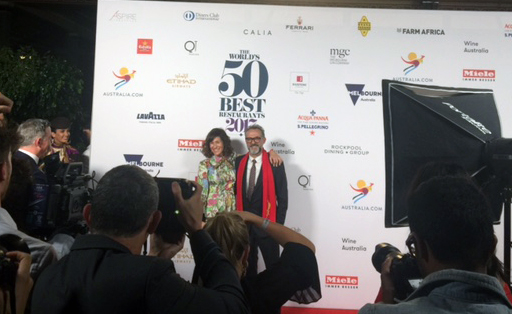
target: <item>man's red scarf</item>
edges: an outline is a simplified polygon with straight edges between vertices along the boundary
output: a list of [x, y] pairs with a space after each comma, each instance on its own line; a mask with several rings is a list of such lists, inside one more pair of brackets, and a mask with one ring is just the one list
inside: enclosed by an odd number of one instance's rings
[[[263, 197], [262, 201], [263, 205], [262, 212], [262, 217], [268, 219], [273, 222], [276, 222], [276, 198], [274, 178], [269, 158], [269, 154], [263, 149], [262, 158], [262, 167]], [[243, 179], [249, 158], [249, 152], [241, 160], [237, 174], [237, 189], [236, 206], [238, 211], [243, 211]]]

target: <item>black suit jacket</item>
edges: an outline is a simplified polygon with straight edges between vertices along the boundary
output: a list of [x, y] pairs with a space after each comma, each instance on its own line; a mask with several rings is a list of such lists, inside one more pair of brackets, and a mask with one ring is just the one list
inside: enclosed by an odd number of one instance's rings
[[[288, 199], [287, 182], [284, 163], [277, 167], [272, 167], [274, 178], [277, 204], [276, 205], [276, 221], [281, 224], [284, 224], [288, 205]], [[244, 211], [248, 211], [262, 217], [262, 210], [263, 206], [262, 202], [263, 194], [263, 174], [262, 176], [263, 167], [261, 167], [259, 175], [252, 195], [251, 199], [246, 198], [247, 182], [246, 176], [249, 171], [250, 165], [248, 161], [243, 177], [243, 182], [236, 182], [236, 184], [242, 184], [243, 198], [243, 203]], [[242, 159], [245, 155], [236, 158], [235, 163], [236, 172], [238, 177], [239, 166]]]
[[47, 184], [47, 178], [43, 171], [41, 171], [36, 163], [33, 158], [26, 154], [20, 151], [16, 151], [13, 157], [20, 160], [24, 160], [30, 167], [34, 181], [34, 183], [41, 184]]

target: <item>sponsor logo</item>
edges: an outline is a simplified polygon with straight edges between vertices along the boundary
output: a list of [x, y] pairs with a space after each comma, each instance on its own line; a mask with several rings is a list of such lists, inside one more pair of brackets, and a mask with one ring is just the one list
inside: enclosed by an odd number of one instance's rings
[[318, 130], [329, 130], [329, 116], [320, 116], [313, 110], [307, 115], [299, 115], [297, 121], [297, 129], [305, 129], [309, 131], [310, 135], [314, 136]]
[[148, 112], [150, 113], [138, 113], [137, 116], [137, 120], [141, 123], [157, 124], [161, 124], [163, 120], [164, 122], [165, 120], [165, 115], [163, 114], [156, 114], [152, 112]]
[[425, 56], [422, 54], [420, 58], [415, 52], [410, 52], [407, 56], [407, 58], [401, 57], [401, 60], [406, 64], [404, 69], [403, 67], [403, 72], [405, 76], [401, 77], [394, 77], [393, 80], [404, 82], [414, 82], [429, 83], [433, 82], [433, 79], [428, 77], [412, 77], [408, 76], [411, 72], [419, 68], [423, 64]]
[[493, 81], [494, 83], [496, 76], [496, 71], [494, 70], [464, 69], [463, 72], [463, 80], [466, 81]]
[[134, 13], [130, 13], [120, 12], [119, 10], [115, 12], [109, 20], [109, 21], [114, 22], [132, 22], [132, 23], [137, 21], [136, 14]]
[[298, 178], [298, 183], [302, 188], [304, 190], [313, 190], [313, 188], [311, 186], [311, 175], [300, 175]]
[[190, 264], [194, 263], [194, 259], [193, 254], [189, 248], [184, 248], [180, 250], [172, 259], [174, 263], [189, 264]]
[[366, 16], [363, 16], [358, 24], [358, 31], [360, 31], [363, 37], [366, 37], [371, 30], [371, 23]]
[[193, 20], [202, 21], [217, 21], [221, 18], [220, 17], [218, 13], [202, 13], [190, 11], [186, 11], [185, 13], [184, 11], [183, 18], [187, 21], [195, 21]]
[[126, 154], [124, 154], [124, 157], [127, 164], [131, 165], [135, 165], [140, 167], [146, 171], [149, 172], [154, 172], [155, 168], [162, 168], [164, 165], [164, 163], [160, 161], [156, 162], [154, 161], [150, 161], [142, 160], [144, 155]]
[[171, 85], [172, 88], [190, 88], [196, 84], [198, 82], [194, 79], [190, 78], [188, 73], [182, 73], [180, 74], [176, 74], [174, 78], [167, 79], [166, 82]]
[[143, 97], [143, 93], [135, 92], [118, 92], [118, 90], [128, 84], [135, 76], [136, 71], [134, 70], [130, 71], [127, 67], [122, 67], [118, 73], [112, 72], [116, 79], [116, 83], [114, 85], [116, 91], [109, 91], [103, 92], [103, 96], [110, 97], [131, 97], [138, 98]]
[[331, 48], [330, 51], [330, 64], [345, 64], [343, 65], [349, 64], [348, 57], [349, 57], [351, 52], [350, 49], [346, 49], [340, 48], [341, 49], [335, 48]]
[[356, 240], [351, 238], [345, 237], [343, 238], [342, 239], [342, 250], [349, 251], [363, 252], [367, 251], [367, 248], [366, 247], [362, 245], [358, 245]]
[[229, 59], [225, 61], [221, 77], [221, 81], [218, 86], [218, 90], [221, 95], [220, 100], [219, 117], [223, 119], [227, 125], [226, 130], [230, 132], [234, 132], [239, 133], [241, 137], [244, 131], [251, 125], [255, 123], [260, 119], [265, 119], [265, 110], [266, 103], [265, 92], [268, 86], [269, 78], [269, 74], [265, 65], [260, 59], [260, 55], [252, 53], [248, 50], [240, 50], [238, 53], [229, 53]]
[[297, 19], [297, 23], [294, 25], [287, 25], [284, 27], [288, 30], [290, 30], [293, 32], [307, 32], [315, 30], [313, 26], [309, 26], [303, 25], [303, 21], [302, 17], [299, 16]]
[[189, 54], [190, 55], [198, 55], [197, 50], [197, 45], [198, 47], [197, 41], [195, 41], [189, 40], [184, 43], [184, 48]]
[[356, 194], [352, 199], [354, 204], [355, 204], [367, 196], [372, 190], [374, 183], [367, 184], [366, 181], [362, 180], [358, 180], [355, 188], [350, 183], [350, 187], [356, 192]]
[[292, 72], [290, 75], [290, 91], [292, 91], [296, 93], [297, 94], [302, 94], [309, 91], [309, 73], [305, 72]]
[[153, 39], [138, 39], [137, 44], [137, 54], [152, 54], [153, 50]]
[[410, 28], [397, 28], [397, 32], [402, 34], [409, 35], [445, 35], [445, 33], [444, 29], [430, 29]]
[[382, 96], [382, 92], [376, 91], [368, 91], [364, 90], [364, 84], [345, 84], [350, 97], [352, 101], [354, 106], [356, 105], [360, 98], [361, 96], [361, 101], [364, 102], [375, 102], [376, 98], [374, 97], [380, 97]]
[[324, 154], [328, 154], [349, 155], [357, 155], [362, 156], [369, 155], [369, 151], [365, 150], [360, 146], [352, 145], [348, 145], [332, 144], [334, 145], [330, 145], [327, 149], [324, 149]]
[[270, 143], [272, 148], [276, 153], [280, 155], [284, 155], [291, 154], [291, 155], [295, 154], [295, 151], [291, 149], [287, 149], [286, 146], [286, 144], [281, 142], [275, 141], [271, 141]]
[[504, 36], [510, 38], [512, 38], [512, 24], [505, 24], [504, 29]]
[[178, 142], [178, 151], [201, 151], [203, 147], [205, 141], [204, 140], [184, 139], [179, 139]]
[[252, 29], [244, 29], [243, 32], [244, 35], [261, 36], [271, 36], [272, 34], [271, 30], [257, 29], [256, 30]]
[[335, 288], [354, 289], [358, 289], [359, 284], [358, 277], [359, 276], [348, 276], [330, 275], [326, 275], [325, 278], [325, 286], [328, 288]]
[[464, 47], [464, 53], [476, 53], [478, 54], [483, 53], [487, 54], [490, 51], [486, 48], [480, 46], [478, 42], [470, 41], [463, 41]]

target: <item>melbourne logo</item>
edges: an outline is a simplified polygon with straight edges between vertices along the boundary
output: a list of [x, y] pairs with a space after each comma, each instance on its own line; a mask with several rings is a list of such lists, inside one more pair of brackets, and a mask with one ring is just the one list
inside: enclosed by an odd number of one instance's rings
[[368, 102], [374, 102], [376, 101], [375, 97], [379, 97], [382, 96], [382, 92], [376, 91], [368, 91], [364, 90], [365, 85], [363, 84], [345, 84], [350, 97], [352, 101], [354, 106], [355, 106], [361, 96], [361, 101]]
[[142, 160], [144, 155], [126, 154], [124, 154], [124, 156], [126, 163], [130, 165], [134, 165], [138, 166], [142, 168], [146, 171], [149, 172], [153, 172], [155, 167], [156, 168], [161, 168], [165, 165], [164, 164], [163, 162], [159, 162]]
[[184, 48], [189, 54], [190, 55], [198, 55], [197, 50], [198, 45], [197, 41], [195, 41], [189, 40], [184, 43]]
[[358, 31], [360, 31], [363, 37], [366, 37], [371, 30], [371, 23], [366, 16], [363, 16], [358, 24]]
[[464, 69], [463, 72], [463, 80], [466, 81], [483, 81], [490, 82], [490, 81], [494, 82], [496, 77], [496, 71], [492, 70]]
[[303, 189], [304, 190], [313, 190], [313, 188], [311, 186], [311, 175], [300, 175], [298, 178], [298, 183]]
[[260, 119], [266, 118], [264, 110], [266, 105], [265, 93], [268, 86], [269, 78], [269, 74], [266, 66], [260, 59], [260, 54], [255, 54], [248, 50], [240, 50], [238, 53], [229, 53], [229, 59], [225, 61], [221, 77], [221, 81], [218, 86], [218, 90], [221, 95], [220, 100], [219, 116], [227, 123], [226, 130], [230, 132], [234, 132], [238, 133], [242, 136], [244, 131], [251, 125], [255, 123]]
[[162, 121], [165, 121], [165, 115], [163, 114], [158, 114], [151, 112], [147, 113], [138, 113], [137, 116], [137, 120], [141, 123], [161, 124]]
[[183, 18], [187, 21], [195, 21], [193, 20], [202, 21], [218, 21], [220, 17], [218, 13], [202, 13], [190, 11], [186, 11], [185, 13], [184, 11]]
[[316, 133], [316, 131], [329, 129], [329, 116], [321, 116], [317, 114], [314, 110], [310, 110], [310, 115], [299, 115], [297, 121], [297, 125], [298, 129], [303, 129], [308, 130], [310, 135], [314, 136]]
[[175, 74], [174, 78], [167, 79], [166, 82], [172, 86], [170, 87], [177, 88], [190, 88], [196, 84], [197, 82], [194, 78], [190, 78], [188, 73], [178, 73], [180, 74]]
[[470, 41], [463, 41], [464, 45], [464, 53], [475, 53], [479, 54], [483, 53], [485, 54], [489, 53], [489, 50], [486, 48], [480, 46], [478, 42]]
[[445, 35], [445, 31], [442, 29], [430, 29], [410, 28], [397, 28], [397, 32], [402, 34], [409, 35]]
[[284, 27], [288, 30], [290, 30], [293, 32], [307, 32], [315, 30], [313, 26], [309, 26], [303, 25], [303, 21], [302, 17], [298, 16], [297, 20], [295, 25], [287, 25]]
[[335, 288], [354, 289], [358, 289], [359, 284], [358, 277], [359, 276], [348, 276], [330, 275], [326, 275], [325, 278], [325, 284], [326, 288]]
[[290, 91], [292, 91], [298, 94], [302, 94], [309, 91], [309, 73], [305, 72], [292, 72], [290, 75]]
[[152, 54], [153, 50], [153, 39], [138, 39], [137, 46], [137, 54]]
[[136, 14], [134, 13], [128, 13], [120, 12], [118, 9], [113, 15], [109, 20], [109, 21], [116, 22], [136, 22]]
[[351, 52], [350, 49], [339, 48], [333, 48], [331, 49], [330, 50], [330, 64], [349, 64], [348, 57], [349, 57]]
[[350, 183], [350, 187], [356, 192], [356, 194], [352, 199], [354, 203], [355, 204], [365, 197], [372, 191], [373, 183], [367, 184], [366, 181], [362, 180], [358, 180], [355, 188]]
[[179, 139], [178, 142], [178, 151], [201, 151], [203, 147], [205, 141], [204, 140], [186, 139]]

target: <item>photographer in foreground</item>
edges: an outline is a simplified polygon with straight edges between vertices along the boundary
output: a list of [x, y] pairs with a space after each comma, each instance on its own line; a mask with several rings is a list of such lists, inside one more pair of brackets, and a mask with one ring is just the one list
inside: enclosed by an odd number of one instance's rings
[[[6, 282], [7, 278], [5, 277], [0, 278], [2, 284], [0, 288], [0, 313], [3, 314], [14, 313], [21, 314], [25, 313], [25, 311], [31, 290], [33, 285], [33, 281], [30, 275], [31, 258], [30, 254], [17, 251], [12, 251], [5, 254], [2, 259], [7, 258], [10, 261], [7, 263], [14, 263], [17, 269], [14, 280], [14, 296], [6, 288]], [[6, 261], [2, 260], [2, 267], [6, 267]], [[1, 275], [7, 275], [4, 270]], [[16, 310], [12, 310], [14, 306]]]
[[205, 284], [201, 287], [191, 285], [177, 275], [172, 261], [161, 257], [141, 256], [142, 247], [148, 236], [156, 230], [163, 215], [157, 209], [159, 198], [157, 182], [140, 167], [124, 165], [113, 168], [103, 176], [93, 194], [92, 202], [84, 207], [84, 215], [92, 234], [78, 237], [69, 254], [43, 272], [35, 286], [32, 302], [32, 314], [45, 313], [97, 313], [248, 313], [243, 293], [234, 268], [221, 252], [218, 246], [202, 228], [202, 215], [201, 188], [196, 184], [197, 191], [190, 199], [184, 200], [178, 183], [171, 186], [175, 198], [181, 223], [189, 235], [194, 258]]
[[477, 187], [465, 177], [453, 177], [447, 176], [432, 178], [422, 183], [408, 197], [408, 214], [411, 233], [406, 241], [424, 279], [420, 286], [405, 301], [393, 305], [395, 289], [390, 274], [391, 258], [387, 259], [382, 266], [381, 278], [383, 293], [383, 304], [368, 304], [361, 309], [359, 313], [512, 313], [512, 305], [508, 300], [499, 281], [494, 277], [487, 275], [487, 266], [494, 253], [497, 240], [494, 235], [492, 213], [485, 197]]

